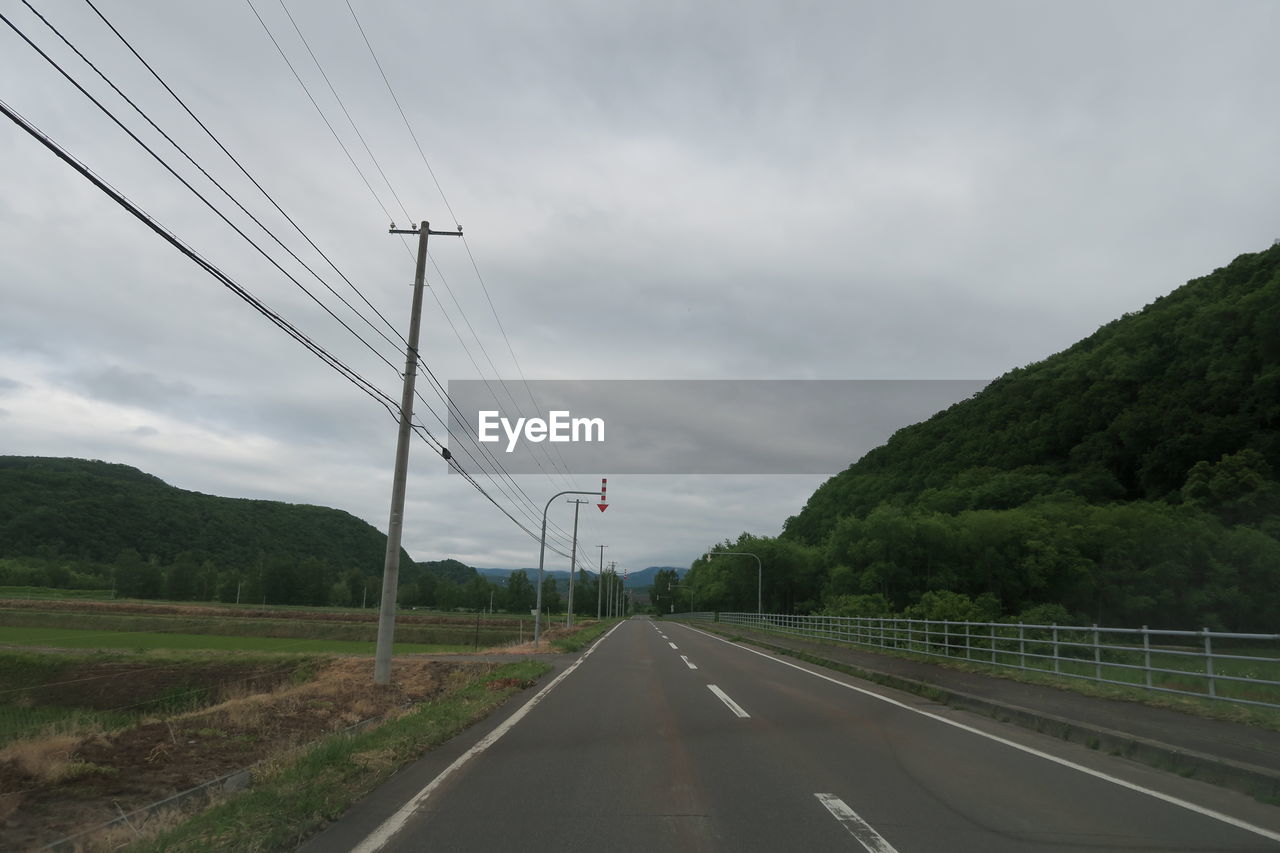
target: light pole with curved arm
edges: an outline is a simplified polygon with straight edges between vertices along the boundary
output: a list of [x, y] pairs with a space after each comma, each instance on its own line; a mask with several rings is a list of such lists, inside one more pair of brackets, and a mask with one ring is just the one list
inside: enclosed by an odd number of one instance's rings
[[760, 559], [757, 555], [747, 552], [710, 551], [706, 555], [708, 559], [712, 556], [719, 555], [730, 555], [751, 556], [756, 560], [758, 569], [758, 615], [762, 615], [762, 564]]
[[569, 494], [582, 495], [602, 495], [600, 491], [567, 490], [556, 493], [549, 499], [544, 507], [542, 519], [541, 538], [536, 597], [534, 640], [535, 650], [538, 646], [540, 638], [540, 631], [542, 596], [542, 588], [544, 572], [546, 530], [547, 524], [547, 513], [552, 502], [558, 497]]

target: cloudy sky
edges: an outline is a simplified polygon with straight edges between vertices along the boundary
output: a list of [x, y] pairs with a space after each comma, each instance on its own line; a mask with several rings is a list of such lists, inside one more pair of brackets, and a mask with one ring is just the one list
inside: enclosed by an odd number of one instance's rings
[[[1280, 3], [1258, 2], [653, 2], [351, 2], [440, 185], [438, 190], [344, 0], [286, 0], [287, 8], [351, 117], [344, 115], [280, 1], [93, 0], [107, 17], [360, 292], [402, 331], [408, 319], [413, 244], [387, 233], [389, 220], [463, 226], [468, 238], [433, 237], [421, 354], [439, 380], [504, 379], [516, 399], [532, 379], [987, 379], [1061, 350], [1107, 321], [1280, 236], [1280, 114], [1275, 109]], [[396, 424], [383, 409], [156, 236], [8, 120], [0, 138], [0, 453], [95, 458], [131, 464], [188, 490], [336, 506], [385, 528]], [[396, 400], [403, 355], [333, 297], [178, 154], [18, 0], [3, 0], [2, 12], [380, 353], [376, 355], [239, 237], [8, 28], [0, 28], [0, 98], [249, 291]], [[775, 535], [823, 476], [612, 476], [609, 512], [583, 514], [582, 544], [624, 566], [685, 565], [710, 544], [745, 531]], [[82, 0], [35, 3], [51, 22], [272, 232], [394, 341], [394, 336], [183, 111]], [[414, 443], [404, 544], [418, 560], [451, 556], [477, 566], [536, 566], [537, 544], [427, 448]], [[426, 410], [416, 418], [441, 438], [500, 504], [531, 528], [553, 491], [597, 486], [593, 476], [545, 474], [490, 478]], [[260, 16], [320, 106], [314, 106], [256, 16]], [[831, 435], [856, 447], [889, 437]], [[556, 507], [552, 522], [570, 528], [570, 508]]]

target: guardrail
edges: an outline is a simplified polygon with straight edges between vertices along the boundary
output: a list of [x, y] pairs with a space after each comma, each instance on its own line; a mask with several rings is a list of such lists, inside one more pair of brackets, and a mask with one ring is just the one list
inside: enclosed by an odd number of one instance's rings
[[1041, 672], [1066, 677], [1269, 708], [1280, 708], [1280, 634], [1258, 634], [1138, 628], [943, 621], [911, 619], [702, 612], [675, 614], [673, 618], [700, 619], [819, 640], [943, 658], [960, 659], [1003, 668]]

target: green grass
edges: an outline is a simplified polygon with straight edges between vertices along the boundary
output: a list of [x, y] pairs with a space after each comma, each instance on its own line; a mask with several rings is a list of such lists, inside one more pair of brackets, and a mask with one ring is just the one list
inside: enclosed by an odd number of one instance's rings
[[139, 853], [180, 853], [212, 850], [265, 851], [292, 849], [317, 829], [341, 816], [349, 807], [426, 750], [437, 747], [505, 702], [519, 687], [490, 688], [487, 684], [498, 679], [533, 680], [551, 668], [538, 660], [508, 664], [472, 678], [460, 688], [396, 720], [354, 734], [332, 736], [280, 763], [263, 775], [250, 790], [237, 794], [153, 839], [138, 842], [126, 849]]
[[[0, 627], [0, 644], [88, 649], [144, 650], [157, 649], [180, 650], [267, 651], [327, 653], [373, 654], [376, 644], [372, 642], [326, 639], [301, 639], [140, 631], [135, 632], [79, 630], [66, 628]], [[395, 643], [395, 654], [463, 651], [471, 649], [471, 644], [443, 644]]]

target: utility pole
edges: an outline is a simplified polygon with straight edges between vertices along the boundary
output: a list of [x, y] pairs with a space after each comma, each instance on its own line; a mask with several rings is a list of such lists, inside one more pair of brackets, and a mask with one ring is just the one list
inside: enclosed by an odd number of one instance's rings
[[602, 601], [604, 580], [603, 569], [603, 551], [608, 545], [598, 545], [600, 552], [599, 573], [597, 579], [598, 594], [597, 609], [597, 620], [600, 620], [602, 615]]
[[[409, 450], [418, 353], [419, 330], [424, 289], [428, 239], [429, 235], [461, 236], [463, 231], [430, 231], [428, 222], [423, 221], [418, 229], [398, 230], [393, 227], [388, 232], [395, 234], [417, 234], [419, 238], [402, 395], [389, 520], [375, 659], [374, 680], [375, 684], [389, 684], [394, 630], [394, 625]], [[442, 454], [449, 459], [447, 449]]]
[[576, 541], [578, 526], [578, 516], [581, 505], [589, 502], [579, 499], [575, 499], [567, 502], [575, 504], [575, 512], [573, 533], [571, 549], [571, 557], [570, 574], [568, 590], [568, 601], [566, 621], [566, 629], [573, 626], [574, 571], [576, 566]]
[[617, 578], [616, 573], [616, 561], [612, 561], [609, 565], [610, 575], [610, 585], [608, 601], [608, 616], [611, 618], [616, 615], [616, 582]]

